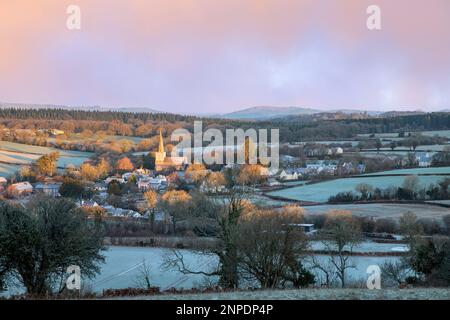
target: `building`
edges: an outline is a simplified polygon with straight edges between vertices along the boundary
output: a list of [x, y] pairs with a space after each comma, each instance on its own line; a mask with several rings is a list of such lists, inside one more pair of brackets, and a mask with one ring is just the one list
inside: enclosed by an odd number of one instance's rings
[[168, 157], [165, 152], [162, 133], [160, 128], [158, 151], [154, 153], [155, 159], [155, 171], [162, 171], [170, 169], [178, 170], [182, 170], [187, 163], [186, 157]]
[[137, 185], [141, 192], [143, 192], [147, 191], [151, 189], [155, 190], [159, 190], [165, 188], [168, 184], [167, 180], [165, 176], [159, 175], [159, 176], [152, 178], [145, 178], [138, 181]]
[[431, 166], [432, 162], [432, 155], [429, 153], [416, 153], [416, 160], [420, 168], [421, 167], [427, 167]]
[[117, 177], [113, 176], [112, 177], [108, 177], [104, 182], [107, 184], [111, 183], [112, 182], [116, 182], [121, 184], [125, 183], [125, 180], [122, 178]]
[[51, 197], [58, 197], [60, 196], [59, 191], [61, 184], [61, 183], [39, 183], [35, 185], [35, 190], [37, 193], [41, 193]]
[[99, 206], [97, 202], [89, 200], [82, 200], [81, 205], [84, 207], [92, 208], [97, 207]]
[[297, 180], [299, 179], [299, 175], [295, 171], [287, 172], [284, 170], [280, 173], [279, 177], [280, 179], [285, 181], [292, 180]]
[[21, 182], [13, 184], [8, 187], [8, 193], [9, 193], [13, 196], [21, 196], [29, 194], [33, 192], [33, 186], [27, 181], [23, 182]]

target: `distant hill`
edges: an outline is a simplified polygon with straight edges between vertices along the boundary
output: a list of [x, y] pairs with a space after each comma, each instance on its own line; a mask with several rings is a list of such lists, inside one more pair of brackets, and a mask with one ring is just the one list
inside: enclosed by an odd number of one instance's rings
[[307, 108], [293, 107], [280, 107], [260, 106], [258, 107], [253, 107], [229, 113], [213, 116], [219, 118], [241, 120], [266, 120], [283, 117], [291, 115], [309, 115], [322, 112], [319, 110]]
[[62, 109], [73, 110], [96, 111], [117, 111], [132, 112], [155, 113], [166, 113], [166, 112], [144, 107], [115, 107], [93, 106], [70, 106], [64, 105], [42, 104], [36, 104], [14, 103], [10, 103], [0, 102], [0, 108], [4, 109], [8, 108], [25, 109]]

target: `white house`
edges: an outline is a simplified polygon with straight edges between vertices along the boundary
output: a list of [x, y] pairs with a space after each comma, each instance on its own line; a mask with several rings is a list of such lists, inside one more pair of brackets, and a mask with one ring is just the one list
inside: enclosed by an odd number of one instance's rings
[[284, 170], [280, 173], [279, 178], [282, 180], [298, 180], [299, 176], [297, 173], [298, 172], [288, 173]]
[[428, 153], [416, 153], [416, 159], [418, 163], [419, 167], [427, 167], [431, 166], [432, 160], [432, 156], [431, 154], [427, 152]]
[[125, 183], [125, 180], [123, 178], [119, 178], [114, 176], [110, 177], [109, 177], [105, 179], [105, 183], [108, 184], [114, 181], [115, 182], [122, 183], [120, 184]]
[[167, 185], [167, 179], [165, 176], [159, 175], [159, 176], [152, 178], [145, 178], [138, 181], [137, 185], [139, 189], [143, 192], [147, 191], [150, 189], [158, 190], [163, 187]]

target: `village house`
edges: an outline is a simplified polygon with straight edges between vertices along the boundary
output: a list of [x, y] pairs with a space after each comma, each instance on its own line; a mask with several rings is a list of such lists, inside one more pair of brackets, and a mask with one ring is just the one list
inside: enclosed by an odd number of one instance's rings
[[92, 208], [97, 207], [99, 206], [97, 202], [89, 200], [83, 200], [82, 199], [81, 204], [83, 207]]
[[34, 188], [36, 192], [37, 193], [44, 194], [51, 197], [59, 197], [60, 195], [59, 190], [61, 186], [61, 183], [37, 183]]
[[415, 153], [416, 160], [420, 168], [421, 167], [427, 167], [431, 166], [432, 162], [432, 156], [430, 153], [426, 152]]
[[318, 161], [312, 161], [307, 163], [306, 166], [308, 172], [323, 173], [327, 173], [331, 174], [335, 173], [338, 167], [337, 162], [338, 161], [336, 161], [316, 160]]
[[29, 194], [33, 192], [33, 186], [27, 181], [23, 182], [21, 182], [13, 184], [11, 184], [8, 188], [8, 193], [9, 193], [13, 196], [23, 196]]
[[7, 180], [5, 177], [0, 177], [0, 185], [6, 185], [8, 181]]
[[[279, 179], [284, 181], [297, 180], [299, 179], [299, 175], [293, 170], [289, 170], [288, 169], [289, 173], [284, 170], [283, 169], [279, 175]], [[301, 178], [301, 175], [300, 176]]]
[[165, 189], [168, 185], [168, 183], [166, 177], [162, 175], [158, 175], [157, 177], [151, 178], [145, 178], [138, 181], [137, 185], [139, 189], [141, 192], [145, 192], [151, 189], [156, 190]]
[[122, 178], [117, 177], [115, 176], [111, 176], [113, 177], [109, 177], [104, 180], [104, 181], [107, 185], [112, 182], [113, 182], [113, 181], [121, 184], [125, 183], [125, 180]]

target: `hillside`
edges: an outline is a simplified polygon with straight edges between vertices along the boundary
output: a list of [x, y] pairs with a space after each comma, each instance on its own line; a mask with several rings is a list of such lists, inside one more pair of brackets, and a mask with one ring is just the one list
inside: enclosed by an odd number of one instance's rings
[[322, 112], [318, 110], [306, 108], [292, 107], [279, 107], [261, 106], [259, 107], [253, 107], [217, 116], [218, 117], [226, 119], [256, 120], [266, 120], [292, 115], [309, 115]]

